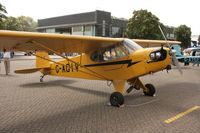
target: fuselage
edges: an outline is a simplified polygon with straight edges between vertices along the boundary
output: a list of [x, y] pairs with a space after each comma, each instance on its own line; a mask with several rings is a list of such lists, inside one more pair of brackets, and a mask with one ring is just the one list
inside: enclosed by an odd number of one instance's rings
[[66, 59], [59, 61], [60, 64], [51, 63], [51, 75], [60, 76], [89, 79], [102, 80], [126, 80], [162, 70], [168, 67], [171, 63], [171, 57], [169, 53], [169, 48], [145, 48], [145, 49], [141, 47], [135, 43], [129, 42], [129, 40], [125, 40], [124, 44], [115, 45], [92, 51], [87, 54], [83, 54], [69, 59], [73, 61], [73, 62], [66, 60]]

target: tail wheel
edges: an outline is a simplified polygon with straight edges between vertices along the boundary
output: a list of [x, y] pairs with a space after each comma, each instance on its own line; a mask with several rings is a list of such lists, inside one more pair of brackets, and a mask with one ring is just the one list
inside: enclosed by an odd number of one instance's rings
[[40, 82], [43, 82], [43, 79], [45, 75], [40, 76], [41, 78], [40, 77]]
[[154, 96], [154, 95], [156, 91], [155, 87], [151, 84], [146, 84], [145, 86], [147, 89], [147, 91], [143, 91], [144, 95], [147, 96]]
[[40, 82], [43, 82], [43, 78], [40, 78]]
[[110, 99], [110, 103], [112, 106], [119, 107], [124, 104], [124, 99], [123, 95], [119, 92], [115, 92], [111, 94]]

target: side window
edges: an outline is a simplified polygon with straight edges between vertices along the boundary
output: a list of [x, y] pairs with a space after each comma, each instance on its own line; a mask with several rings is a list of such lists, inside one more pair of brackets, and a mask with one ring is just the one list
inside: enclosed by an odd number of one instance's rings
[[104, 50], [103, 55], [103, 61], [107, 61], [111, 59], [111, 54], [109, 49], [105, 49], [107, 50]]
[[123, 45], [119, 45], [119, 46], [115, 48], [116, 53], [117, 57], [121, 57], [125, 56], [129, 54], [129, 52]]
[[123, 46], [125, 45], [118, 44], [120, 45], [115, 45], [111, 47], [105, 48], [98, 50], [93, 53], [92, 52], [91, 59], [91, 60], [99, 62], [105, 61], [109, 61], [123, 57], [128, 55], [129, 53], [129, 51]]
[[117, 58], [117, 54], [114, 47], [112, 48], [106, 49], [103, 53], [103, 60], [106, 61], [112, 60]]

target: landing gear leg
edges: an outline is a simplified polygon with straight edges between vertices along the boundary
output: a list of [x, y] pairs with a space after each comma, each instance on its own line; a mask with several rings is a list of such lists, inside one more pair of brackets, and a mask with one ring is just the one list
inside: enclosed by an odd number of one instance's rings
[[134, 88], [134, 86], [132, 85], [125, 91], [128, 93], [130, 93]]
[[130, 82], [129, 80], [130, 87], [125, 91], [128, 93], [130, 93], [133, 89], [140, 90], [141, 87], [140, 86], [142, 85], [138, 84], [138, 80], [140, 79], [137, 78], [133, 80]]
[[151, 84], [148, 84], [144, 85], [139, 78], [136, 78], [128, 80], [129, 84], [131, 84], [131, 87], [132, 85], [135, 89], [139, 90], [141, 87], [143, 90], [143, 92], [145, 96], [154, 96], [154, 95], [156, 91], [155, 87]]

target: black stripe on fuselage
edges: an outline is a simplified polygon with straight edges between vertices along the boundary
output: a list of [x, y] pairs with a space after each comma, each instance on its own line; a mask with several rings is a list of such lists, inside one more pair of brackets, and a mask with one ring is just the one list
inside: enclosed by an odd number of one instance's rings
[[90, 67], [103, 66], [114, 65], [127, 64], [128, 66], [126, 67], [129, 67], [142, 61], [131, 62], [133, 61], [131, 60], [124, 60], [120, 61], [109, 62], [103, 63], [93, 64], [83, 65], [86, 67]]

